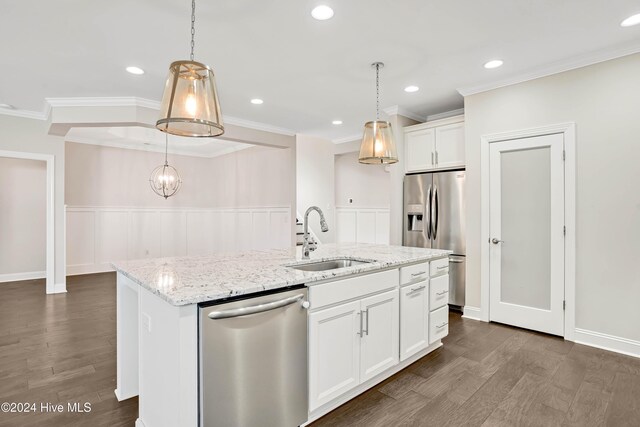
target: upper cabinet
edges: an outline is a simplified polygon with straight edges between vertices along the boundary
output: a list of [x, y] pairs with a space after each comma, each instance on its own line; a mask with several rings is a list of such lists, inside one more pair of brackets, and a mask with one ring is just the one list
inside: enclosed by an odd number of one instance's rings
[[405, 155], [406, 173], [426, 171], [437, 169], [447, 169], [465, 166], [465, 132], [463, 115], [444, 119], [404, 128]]

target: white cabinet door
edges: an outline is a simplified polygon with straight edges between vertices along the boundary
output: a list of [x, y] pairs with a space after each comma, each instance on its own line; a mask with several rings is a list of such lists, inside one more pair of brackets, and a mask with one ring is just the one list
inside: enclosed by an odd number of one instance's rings
[[435, 145], [436, 137], [434, 129], [424, 129], [405, 133], [405, 144], [406, 172], [416, 172], [435, 168]]
[[360, 380], [360, 320], [360, 300], [309, 314], [309, 394], [310, 410], [314, 410], [344, 393], [359, 384]]
[[429, 319], [428, 296], [428, 279], [410, 286], [406, 286], [400, 290], [400, 360], [404, 360], [428, 346], [428, 323]]
[[431, 278], [430, 285], [429, 310], [433, 311], [448, 304], [449, 298], [449, 275], [448, 274], [440, 276], [433, 278]]
[[360, 379], [363, 383], [398, 363], [399, 333], [398, 319], [399, 315], [398, 300], [398, 289], [360, 300], [363, 319], [363, 332], [361, 340], [361, 356]]
[[465, 165], [465, 132], [464, 123], [457, 123], [435, 128], [436, 154], [436, 164], [437, 168], [445, 168], [456, 167]]

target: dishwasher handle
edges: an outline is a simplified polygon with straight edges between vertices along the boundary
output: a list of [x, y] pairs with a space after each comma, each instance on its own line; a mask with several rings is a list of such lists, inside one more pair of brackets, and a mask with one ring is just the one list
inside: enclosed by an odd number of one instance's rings
[[238, 317], [264, 312], [279, 308], [284, 307], [304, 299], [304, 294], [299, 294], [284, 299], [258, 305], [221, 311], [213, 311], [208, 314], [209, 318], [214, 320]]

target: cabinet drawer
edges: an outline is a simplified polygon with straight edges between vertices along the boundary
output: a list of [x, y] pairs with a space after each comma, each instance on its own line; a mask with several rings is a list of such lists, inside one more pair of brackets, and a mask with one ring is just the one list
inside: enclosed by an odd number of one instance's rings
[[449, 258], [447, 257], [445, 258], [438, 259], [430, 262], [430, 275], [432, 276], [445, 273], [448, 273], [449, 267]]
[[412, 265], [400, 268], [400, 281], [401, 285], [403, 285], [414, 282], [421, 281], [429, 277], [429, 263], [427, 262], [418, 264]]
[[448, 306], [444, 306], [434, 311], [430, 312], [430, 328], [429, 339], [430, 345], [448, 335]]
[[448, 304], [449, 290], [449, 274], [440, 276], [431, 279], [430, 284], [430, 301], [429, 309], [433, 311]]
[[362, 297], [397, 287], [399, 282], [398, 270], [394, 269], [376, 273], [315, 285], [312, 284], [309, 288], [309, 296], [310, 308], [314, 309]]

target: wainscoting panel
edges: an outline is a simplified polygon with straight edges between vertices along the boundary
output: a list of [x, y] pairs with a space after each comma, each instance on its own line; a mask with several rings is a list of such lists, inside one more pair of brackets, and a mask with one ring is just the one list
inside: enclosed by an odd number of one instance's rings
[[67, 207], [67, 275], [112, 271], [111, 262], [160, 257], [205, 255], [220, 252], [275, 248], [286, 248], [291, 246], [291, 220], [290, 207], [233, 208], [225, 209], [157, 209], [114, 207]]
[[336, 207], [336, 223], [337, 229], [336, 238], [338, 243], [345, 242], [371, 243], [382, 244], [389, 244], [390, 217], [388, 208], [368, 208]]

